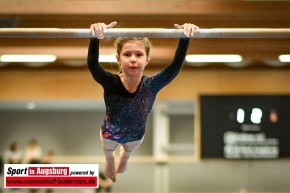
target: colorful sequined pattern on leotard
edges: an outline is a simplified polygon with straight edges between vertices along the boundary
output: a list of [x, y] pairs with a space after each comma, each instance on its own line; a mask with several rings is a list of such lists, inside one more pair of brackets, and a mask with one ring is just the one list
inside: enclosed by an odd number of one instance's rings
[[182, 67], [190, 39], [185, 38], [180, 40], [173, 61], [162, 70], [159, 72], [151, 76], [145, 75], [143, 76], [136, 92], [130, 93], [125, 89], [119, 76], [103, 69], [101, 65], [98, 63], [99, 45], [99, 40], [95, 39], [91, 39], [88, 55], [88, 66], [94, 78], [104, 89], [104, 98], [106, 106], [106, 115], [103, 123], [101, 127], [104, 138], [116, 141], [123, 144], [128, 142], [140, 140], [144, 136], [147, 118], [151, 110], [158, 92], [175, 78], [180, 71]]

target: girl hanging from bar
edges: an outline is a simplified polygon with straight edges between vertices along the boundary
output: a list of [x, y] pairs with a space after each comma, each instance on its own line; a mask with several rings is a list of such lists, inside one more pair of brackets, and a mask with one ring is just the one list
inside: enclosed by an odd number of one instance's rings
[[[91, 33], [97, 38], [91, 38], [88, 53], [88, 67], [93, 77], [104, 89], [104, 97], [106, 108], [106, 114], [100, 130], [100, 135], [106, 160], [105, 165], [105, 173], [114, 183], [116, 180], [116, 173], [123, 173], [127, 168], [127, 163], [132, 152], [138, 148], [144, 139], [146, 122], [148, 115], [151, 110], [157, 94], [161, 89], [172, 81], [179, 73], [183, 65], [186, 54], [190, 41], [190, 39], [199, 28], [195, 24], [186, 23], [182, 25], [175, 24], [174, 27], [178, 29], [183, 29], [187, 38], [180, 38], [176, 52], [171, 63], [166, 66], [163, 70], [153, 75], [143, 75], [143, 71], [149, 62], [151, 45], [150, 41], [146, 38], [118, 38], [115, 43], [117, 49], [117, 53], [116, 57], [121, 69], [120, 74], [114, 74], [104, 69], [99, 63], [99, 39], [103, 39], [107, 29], [115, 26], [118, 22], [113, 22], [108, 25], [101, 23], [97, 23], [90, 25]], [[120, 149], [120, 160], [118, 165], [115, 169], [115, 161], [114, 152], [118, 144], [121, 144]]]

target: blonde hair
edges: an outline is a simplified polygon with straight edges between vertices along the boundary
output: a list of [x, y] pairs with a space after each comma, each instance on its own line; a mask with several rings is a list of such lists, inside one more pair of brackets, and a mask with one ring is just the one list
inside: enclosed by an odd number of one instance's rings
[[152, 44], [148, 38], [117, 38], [114, 43], [114, 47], [115, 46], [117, 50], [117, 54], [120, 55], [120, 53], [125, 42], [126, 43], [128, 41], [132, 40], [139, 41], [143, 42], [145, 46], [146, 55], [149, 56], [150, 56], [150, 53], [152, 46], [153, 48]]

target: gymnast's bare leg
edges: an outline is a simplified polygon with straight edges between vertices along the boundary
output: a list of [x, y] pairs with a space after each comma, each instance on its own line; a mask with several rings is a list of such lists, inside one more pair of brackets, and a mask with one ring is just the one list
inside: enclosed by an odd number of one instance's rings
[[114, 152], [118, 144], [118, 142], [103, 138], [102, 134], [102, 130], [100, 130], [100, 136], [102, 143], [104, 153], [106, 158], [105, 167], [105, 175], [109, 178], [114, 182], [116, 181], [116, 176], [115, 161], [115, 157]]
[[131, 153], [139, 147], [143, 141], [144, 137], [142, 139], [137, 141], [129, 142], [126, 143], [121, 145], [120, 150], [120, 160], [116, 170], [117, 173], [122, 173], [127, 169], [128, 165], [127, 163], [130, 157]]

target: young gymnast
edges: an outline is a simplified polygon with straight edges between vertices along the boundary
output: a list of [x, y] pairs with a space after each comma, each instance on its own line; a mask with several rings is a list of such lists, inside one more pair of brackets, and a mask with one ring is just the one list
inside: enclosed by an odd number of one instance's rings
[[[116, 173], [123, 173], [127, 168], [127, 162], [132, 152], [139, 147], [143, 140], [144, 136], [147, 117], [152, 107], [158, 92], [175, 78], [182, 68], [188, 47], [190, 42], [190, 37], [199, 29], [195, 24], [186, 23], [183, 25], [173, 25], [177, 29], [184, 29], [184, 34], [189, 38], [180, 38], [178, 46], [174, 57], [171, 63], [166, 66], [163, 70], [153, 75], [143, 75], [143, 71], [150, 59], [150, 50], [152, 45], [147, 38], [117, 38], [115, 44], [117, 51], [116, 57], [121, 70], [120, 74], [114, 74], [104, 69], [99, 63], [99, 39], [103, 39], [107, 29], [115, 26], [118, 22], [113, 22], [108, 25], [101, 23], [96, 23], [91, 25], [90, 29], [92, 35], [97, 37], [90, 39], [87, 62], [88, 62], [88, 67], [93, 77], [104, 89], [104, 99], [106, 107], [106, 115], [100, 131], [100, 135], [106, 160], [105, 165], [105, 173], [114, 183], [116, 180]], [[121, 144], [120, 149], [120, 160], [116, 169], [114, 152], [118, 144]]]

